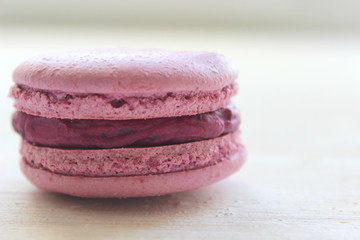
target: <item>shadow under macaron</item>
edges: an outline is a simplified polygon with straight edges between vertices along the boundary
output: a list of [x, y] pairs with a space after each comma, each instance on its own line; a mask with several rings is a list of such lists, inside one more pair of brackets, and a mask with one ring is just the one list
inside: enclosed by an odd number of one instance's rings
[[[241, 196], [246, 197], [249, 189], [246, 185], [234, 177], [230, 178], [215, 184], [194, 190], [155, 197], [116, 199], [103, 199], [81, 198], [60, 194], [44, 192], [37, 190], [29, 193], [29, 204], [27, 209], [32, 209], [30, 214], [24, 214], [26, 217], [32, 215], [32, 218], [25, 221], [36, 221], [37, 228], [37, 233], [46, 238], [54, 235], [61, 235], [68, 239], [72, 237], [75, 239], [83, 238], [92, 239], [99, 239], [119, 237], [144, 237], [155, 232], [164, 237], [171, 229], [187, 229], [187, 231], [198, 231], [199, 226], [197, 222], [204, 218], [209, 222], [216, 226], [218, 221], [229, 216], [225, 214], [226, 210], [233, 207], [235, 203], [242, 200], [237, 197]], [[234, 189], [239, 192], [234, 192]]]

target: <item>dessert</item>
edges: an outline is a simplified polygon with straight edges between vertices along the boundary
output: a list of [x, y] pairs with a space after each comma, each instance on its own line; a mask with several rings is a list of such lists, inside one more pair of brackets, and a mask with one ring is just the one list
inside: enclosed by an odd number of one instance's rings
[[115, 197], [119, 198], [153, 196], [194, 189], [220, 180], [238, 170], [246, 158], [246, 151], [241, 141], [239, 128], [240, 118], [237, 108], [230, 103], [230, 99], [237, 91], [237, 72], [233, 65], [222, 55], [204, 52], [181, 52], [158, 50], [107, 50], [80, 51], [34, 57], [17, 66], [13, 76], [15, 84], [10, 92], [18, 111], [13, 115], [13, 127], [22, 137], [21, 153], [22, 157], [22, 169], [27, 178], [40, 189], [83, 197]]

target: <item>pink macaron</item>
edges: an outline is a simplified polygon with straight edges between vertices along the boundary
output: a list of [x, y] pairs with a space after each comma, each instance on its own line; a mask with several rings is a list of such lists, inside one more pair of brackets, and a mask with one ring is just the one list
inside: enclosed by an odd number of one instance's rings
[[21, 153], [22, 157], [21, 165], [23, 172], [30, 181], [42, 190], [84, 197], [113, 197], [117, 198], [155, 196], [194, 189], [219, 181], [238, 170], [245, 161], [246, 151], [241, 141], [239, 128], [240, 118], [238, 111], [230, 102], [231, 97], [237, 92], [237, 70], [224, 56], [215, 53], [201, 52], [181, 52], [157, 50], [112, 50], [79, 51], [34, 57], [20, 64], [16, 69], [13, 76], [15, 84], [11, 90], [11, 95], [15, 100], [15, 106], [18, 110], [13, 116], [13, 127], [22, 137]]

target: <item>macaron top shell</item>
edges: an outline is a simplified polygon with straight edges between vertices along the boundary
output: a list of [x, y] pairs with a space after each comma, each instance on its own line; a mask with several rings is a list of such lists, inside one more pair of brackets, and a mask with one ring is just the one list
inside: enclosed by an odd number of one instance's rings
[[44, 55], [32, 58], [19, 65], [15, 71], [13, 76], [15, 83], [37, 89], [43, 90], [76, 93], [119, 94], [127, 96], [136, 96], [156, 93], [199, 91], [211, 91], [218, 90], [234, 82], [237, 77], [237, 69], [222, 55], [206, 52], [180, 52], [160, 50], [137, 50], [115, 49], [110, 50], [75, 51], [51, 55]]

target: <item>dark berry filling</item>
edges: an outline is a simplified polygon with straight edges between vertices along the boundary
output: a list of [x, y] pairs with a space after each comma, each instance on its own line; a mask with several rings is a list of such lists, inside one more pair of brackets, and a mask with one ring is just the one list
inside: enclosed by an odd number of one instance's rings
[[[13, 125], [16, 131], [21, 134], [24, 139], [37, 145], [44, 146], [66, 148], [80, 148], [89, 149], [108, 148], [131, 147], [159, 146], [163, 145], [184, 143], [214, 138], [236, 131], [240, 123], [240, 117], [237, 110], [234, 106], [230, 105], [212, 112], [189, 116], [149, 119], [127, 120], [98, 120], [82, 119], [76, 120], [52, 118], [47, 118], [31, 115], [21, 112], [16, 112], [13, 117]], [[116, 107], [120, 106], [123, 102], [113, 102]]]

